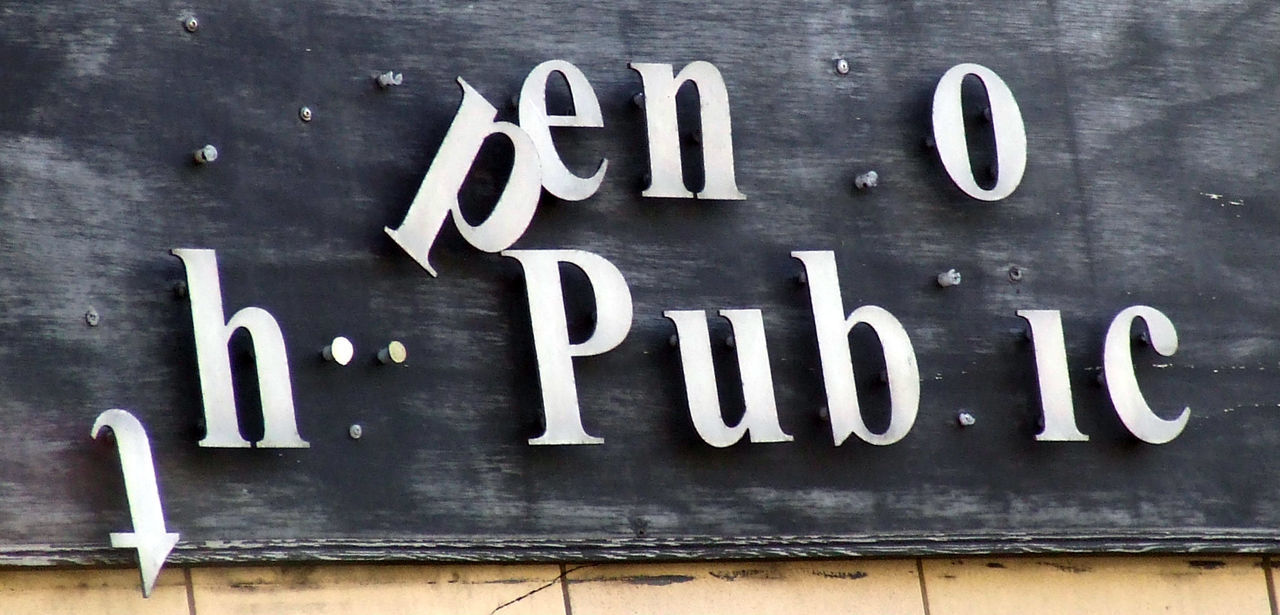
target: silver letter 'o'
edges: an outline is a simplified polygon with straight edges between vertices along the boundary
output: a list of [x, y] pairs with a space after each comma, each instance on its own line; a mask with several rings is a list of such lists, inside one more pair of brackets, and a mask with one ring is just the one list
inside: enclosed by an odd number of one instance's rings
[[[970, 197], [985, 201], [998, 201], [1011, 195], [1018, 186], [1024, 174], [1027, 156], [1025, 127], [1016, 100], [1005, 82], [993, 71], [979, 64], [966, 63], [953, 66], [941, 78], [935, 90], [932, 106], [932, 120], [934, 140], [943, 165], [953, 182]], [[979, 78], [986, 88], [997, 152], [997, 184], [989, 190], [980, 187], [973, 174], [968, 152], [961, 101], [961, 85], [964, 77], [971, 74]]]

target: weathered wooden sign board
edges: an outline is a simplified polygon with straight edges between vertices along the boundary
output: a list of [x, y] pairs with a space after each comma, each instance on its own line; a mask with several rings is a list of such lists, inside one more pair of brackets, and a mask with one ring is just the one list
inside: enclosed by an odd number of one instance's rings
[[[0, 563], [131, 562], [107, 537], [130, 529], [131, 512], [116, 445], [89, 430], [106, 409], [128, 409], [148, 433], [168, 532], [181, 534], [169, 561], [353, 559], [543, 560], [1100, 550], [1275, 551], [1280, 542], [1280, 281], [1280, 122], [1280, 6], [1273, 2], [1111, 3], [685, 2], [225, 2], [183, 5], [4, 2], [0, 23]], [[461, 105], [460, 77], [510, 122], [527, 73], [546, 60], [566, 60], [582, 71], [600, 103], [603, 128], [555, 129], [554, 143], [570, 170], [584, 177], [609, 160], [598, 192], [574, 203], [545, 194], [514, 250], [583, 250], [609, 261], [625, 279], [635, 310], [624, 340], [608, 352], [572, 359], [582, 425], [600, 445], [534, 445], [545, 420], [525, 271], [516, 259], [477, 249], [448, 221], [431, 251], [434, 278], [383, 231], [402, 223]], [[298, 432], [310, 448], [208, 448], [191, 300], [173, 290], [188, 274], [171, 249], [215, 249], [225, 315], [258, 305], [283, 331]], [[811, 299], [795, 251], [831, 251], [845, 311], [877, 305], [902, 323], [918, 365], [919, 411], [901, 440], [879, 447], [854, 436], [835, 446]], [[689, 64], [702, 60], [719, 69], [728, 92], [736, 184], [746, 200], [643, 197], [650, 165], [641, 77], [628, 63]], [[1026, 171], [1012, 195], [987, 203], [961, 192], [931, 146], [934, 90], [947, 69], [972, 62], [996, 72], [1015, 98], [1025, 127]], [[717, 309], [760, 309], [782, 442], [710, 446], [694, 427], [670, 310], [705, 310], [727, 424], [745, 404], [728, 326]], [[1176, 354], [1133, 344], [1133, 368], [1145, 399], [1164, 422], [1190, 407], [1186, 426], [1164, 445], [1141, 442], [1121, 420], [1100, 377], [1105, 336], [1115, 315], [1138, 304], [1156, 308], [1177, 328]], [[1060, 312], [1075, 424], [1088, 441], [1043, 441], [1042, 378], [1020, 309]], [[894, 419], [878, 335], [860, 326], [848, 338], [866, 428], [882, 434]], [[507, 184], [513, 147], [497, 135], [480, 151], [461, 195], [467, 221], [480, 225]], [[259, 382], [246, 338], [230, 343], [242, 437], [262, 439]], [[969, 79], [963, 97], [975, 170], [995, 161], [984, 88]], [[697, 98], [688, 87], [679, 97], [685, 182], [696, 191], [703, 181]], [[593, 333], [592, 280], [563, 267], [569, 334], [578, 343]], [[341, 335], [355, 346], [349, 366], [324, 360], [319, 350]], [[404, 364], [381, 364], [376, 355], [394, 340], [408, 351]], [[564, 84], [552, 80], [548, 105], [569, 112]], [[197, 165], [191, 152], [214, 144], [218, 159]], [[954, 268], [963, 282], [942, 288], [937, 276]], [[879, 185], [856, 189], [855, 178], [872, 170]], [[376, 82], [387, 70], [404, 76], [399, 85]]]

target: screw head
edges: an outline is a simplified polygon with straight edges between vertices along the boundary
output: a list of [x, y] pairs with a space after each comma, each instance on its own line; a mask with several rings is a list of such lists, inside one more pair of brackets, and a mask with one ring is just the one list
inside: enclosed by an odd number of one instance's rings
[[348, 433], [349, 437], [354, 440], [357, 440], [361, 438], [363, 434], [363, 430], [361, 425], [357, 424], [352, 424], [349, 428]]
[[338, 336], [333, 339], [330, 344], [322, 350], [322, 354], [325, 359], [343, 366], [348, 365], [354, 356], [354, 346], [348, 339], [342, 336]]
[[196, 17], [190, 16], [184, 20], [184, 28], [187, 32], [191, 33], [195, 33], [199, 27], [199, 23]]
[[201, 164], [211, 163], [217, 160], [219, 154], [217, 148], [211, 144], [207, 144], [202, 147], [194, 151], [193, 155], [196, 163]]
[[1024, 275], [1024, 271], [1021, 267], [1014, 265], [1009, 268], [1008, 272], [1008, 276], [1011, 282], [1018, 282], [1022, 280]]
[[940, 273], [936, 278], [937, 284], [941, 287], [946, 288], [958, 285], [962, 282], [962, 276], [956, 269], [949, 269], [948, 271]]
[[378, 356], [379, 361], [384, 364], [402, 364], [407, 358], [407, 350], [402, 342], [392, 340], [386, 347], [379, 351]]
[[845, 58], [837, 58], [835, 61], [834, 66], [836, 73], [840, 75], [847, 75], [850, 71], [850, 66], [848, 62]]
[[957, 415], [957, 423], [962, 427], [968, 427], [976, 424], [976, 417], [971, 413], [967, 411], [960, 411]]
[[100, 321], [100, 316], [94, 308], [90, 307], [84, 316], [86, 324], [91, 327], [95, 327], [99, 325]]
[[311, 109], [306, 106], [299, 108], [298, 115], [301, 121], [306, 122], [310, 122], [313, 118], [313, 113]]
[[381, 74], [375, 79], [381, 88], [386, 89], [395, 86], [401, 85], [403, 78], [403, 74], [392, 71], [388, 71]]

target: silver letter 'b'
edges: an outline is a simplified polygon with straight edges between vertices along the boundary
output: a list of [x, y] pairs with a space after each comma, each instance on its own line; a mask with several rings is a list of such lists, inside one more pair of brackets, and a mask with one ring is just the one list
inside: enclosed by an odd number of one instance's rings
[[[808, 282], [834, 441], [839, 447], [851, 432], [866, 442], [876, 445], [888, 445], [899, 441], [909, 432], [917, 416], [920, 398], [919, 370], [911, 342], [901, 323], [888, 311], [873, 305], [861, 306], [845, 317], [834, 255], [832, 251], [799, 251], [790, 253], [803, 263]], [[868, 429], [861, 414], [855, 383], [848, 335], [856, 324], [866, 324], [872, 327], [881, 342], [888, 380], [891, 408], [890, 424], [884, 433], [876, 434]]]
[[670, 310], [663, 312], [676, 326], [690, 412], [695, 429], [704, 441], [715, 447], [729, 447], [748, 435], [751, 442], [788, 442], [794, 439], [784, 432], [779, 424], [761, 312], [757, 309], [725, 310], [718, 313], [731, 323], [743, 391], [744, 407], [743, 417], [736, 426], [730, 427], [725, 423], [719, 401], [706, 316], [702, 310]]
[[651, 184], [642, 194], [647, 197], [690, 198], [695, 197], [684, 185], [677, 117], [676, 94], [683, 82], [692, 82], [697, 89], [700, 103], [701, 138], [705, 183], [703, 189], [695, 195], [700, 199], [743, 200], [747, 198], [736, 187], [728, 94], [722, 75], [713, 64], [703, 61], [694, 61], [673, 76], [673, 68], [670, 64], [630, 63], [629, 67], [639, 73], [643, 81], [645, 117], [647, 126]]
[[[509, 250], [501, 253], [520, 262], [525, 274], [533, 337], [543, 401], [546, 430], [543, 435], [528, 441], [533, 445], [600, 444], [604, 439], [587, 434], [582, 425], [574, 374], [572, 358], [597, 355], [613, 349], [623, 341], [630, 329], [633, 315], [632, 297], [625, 280], [615, 266], [600, 256], [580, 250]], [[596, 328], [588, 339], [576, 344], [570, 344], [559, 263], [570, 263], [585, 273], [593, 290], [596, 313]]]
[[237, 329], [246, 328], [252, 339], [263, 414], [264, 438], [256, 444], [260, 448], [306, 448], [310, 445], [301, 438], [297, 428], [286, 351], [282, 333], [275, 319], [264, 309], [249, 306], [235, 313], [229, 321], [225, 320], [215, 251], [207, 249], [174, 249], [170, 252], [179, 258], [186, 268], [199, 374], [207, 433], [198, 445], [205, 447], [245, 448], [251, 445], [239, 433], [228, 343]]
[[[494, 121], [498, 111], [464, 80], [458, 77], [463, 97], [454, 119], [416, 194], [405, 218], [397, 229], [386, 228], [385, 232], [432, 276], [438, 275], [428, 260], [429, 253], [446, 219], [452, 214], [455, 225], [464, 239], [479, 250], [492, 253], [508, 248], [523, 235], [534, 215], [541, 193], [541, 176], [539, 155], [533, 142], [523, 130], [510, 122]], [[499, 132], [509, 138], [513, 147], [512, 169], [506, 185], [489, 217], [479, 225], [470, 225], [461, 214], [458, 194], [486, 138]]]

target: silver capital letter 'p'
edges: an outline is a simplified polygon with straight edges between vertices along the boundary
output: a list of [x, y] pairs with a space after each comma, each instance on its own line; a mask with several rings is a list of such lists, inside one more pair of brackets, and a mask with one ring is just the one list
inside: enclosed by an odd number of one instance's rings
[[[619, 270], [603, 257], [582, 250], [507, 250], [501, 254], [518, 260], [524, 270], [535, 351], [542, 394], [546, 430], [543, 435], [528, 441], [532, 445], [601, 444], [604, 439], [587, 434], [582, 424], [572, 358], [598, 355], [617, 347], [627, 336], [633, 320], [633, 304], [629, 288]], [[589, 338], [579, 343], [570, 343], [560, 269], [560, 263], [572, 264], [585, 274], [591, 285], [596, 309], [596, 328]]]

